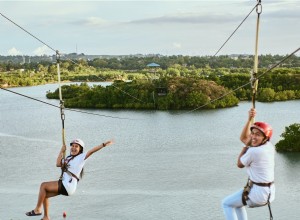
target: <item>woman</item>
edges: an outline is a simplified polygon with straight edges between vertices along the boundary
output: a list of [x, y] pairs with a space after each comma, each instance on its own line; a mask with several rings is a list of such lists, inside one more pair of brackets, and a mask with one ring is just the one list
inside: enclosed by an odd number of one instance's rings
[[70, 144], [70, 155], [63, 160], [63, 156], [66, 150], [66, 146], [62, 146], [62, 147], [57, 158], [56, 165], [58, 167], [62, 167], [62, 175], [59, 181], [42, 182], [40, 188], [37, 205], [32, 211], [26, 213], [27, 216], [37, 216], [42, 214], [42, 204], [44, 208], [44, 216], [41, 220], [49, 220], [49, 198], [59, 195], [64, 195], [68, 196], [73, 194], [76, 190], [77, 184], [79, 180], [79, 176], [82, 177], [83, 168], [86, 161], [92, 154], [107, 146], [108, 146], [114, 143], [110, 140], [92, 148], [92, 149], [85, 153], [83, 151], [85, 145], [83, 141], [79, 139], [74, 139]]
[[[257, 207], [266, 205], [273, 201], [275, 197], [274, 172], [274, 158], [275, 150], [273, 145], [269, 142], [272, 135], [272, 129], [266, 122], [257, 122], [252, 125], [251, 121], [255, 117], [256, 113], [255, 109], [250, 109], [248, 120], [242, 131], [240, 139], [245, 145], [238, 157], [237, 166], [240, 168], [246, 167], [247, 173], [249, 177], [247, 184], [244, 188], [225, 198], [222, 202], [223, 209], [227, 220], [247, 220], [247, 215], [245, 205], [249, 207]], [[271, 210], [270, 211], [270, 215], [272, 215]]]

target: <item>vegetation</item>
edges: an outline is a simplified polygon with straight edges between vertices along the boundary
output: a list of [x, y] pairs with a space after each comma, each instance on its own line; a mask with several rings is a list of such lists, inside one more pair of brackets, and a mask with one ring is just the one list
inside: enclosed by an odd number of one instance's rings
[[[234, 99], [243, 100], [251, 100], [252, 93], [250, 85], [244, 86], [249, 83], [252, 61], [252, 56], [239, 56], [234, 59], [230, 56], [206, 57], [173, 56], [167, 57], [158, 56], [148, 57], [98, 58], [91, 60], [85, 60], [83, 54], [81, 59], [74, 62], [68, 60], [60, 62], [61, 81], [87, 82], [92, 81], [119, 81], [112, 86], [105, 88], [95, 88], [91, 89], [78, 87], [67, 88], [75, 94], [87, 99], [91, 97], [95, 100], [80, 101], [69, 100], [68, 104], [73, 107], [120, 108], [145, 108], [168, 109], [191, 109], [216, 98], [229, 91], [234, 91], [229, 97], [228, 104], [224, 104], [224, 99], [206, 107], [211, 108], [227, 107], [238, 104]], [[259, 83], [257, 100], [264, 102], [280, 101], [300, 99], [300, 57], [292, 56], [287, 63], [259, 77]], [[29, 86], [57, 82], [57, 66], [48, 59], [40, 62], [22, 63], [17, 63], [7, 60], [0, 62], [0, 85], [4, 87], [21, 86]], [[260, 66], [258, 76], [266, 71], [268, 66], [282, 59], [282, 56], [260, 55]], [[113, 95], [117, 97], [106, 101], [96, 102], [97, 94]], [[160, 64], [160, 68], [147, 68], [147, 63], [156, 62]], [[157, 94], [160, 87], [165, 88], [168, 92], [163, 97]], [[117, 88], [128, 93], [126, 99], [124, 93], [117, 93]], [[127, 83], [121, 81], [133, 81]], [[89, 95], [85, 94], [89, 90]]]
[[[69, 54], [68, 58], [73, 60], [60, 61], [61, 81], [85, 82], [94, 81], [115, 81], [112, 85], [107, 87], [99, 86], [90, 87], [85, 83], [77, 85], [62, 86], [66, 107], [87, 108], [108, 108], [115, 109], [119, 108], [140, 109], [193, 109], [204, 106], [208, 108], [223, 108], [237, 105], [240, 100], [251, 100], [252, 92], [250, 86], [240, 87], [249, 83], [250, 75], [253, 65], [253, 56], [243, 55], [234, 56], [202, 57], [180, 56], [124, 56], [120, 57], [114, 56], [106, 57]], [[30, 57], [31, 62], [25, 63], [22, 56], [0, 56], [0, 87], [30, 86], [57, 82], [57, 69], [54, 56]], [[263, 102], [283, 101], [287, 100], [300, 99], [300, 57], [292, 56], [278, 68], [271, 71], [259, 78], [259, 83], [257, 100]], [[276, 150], [281, 152], [300, 151], [300, 124], [295, 123], [286, 128], [282, 135], [283, 139], [276, 144]], [[259, 59], [259, 75], [266, 72], [269, 67], [282, 60], [285, 56], [273, 55], [261, 55]], [[58, 98], [58, 90], [47, 94], [47, 98]], [[147, 68], [147, 64], [153, 62], [158, 63], [160, 68]], [[224, 94], [228, 95], [220, 99]]]
[[285, 132], [281, 134], [281, 138], [282, 137], [284, 138], [278, 142], [275, 146], [277, 151], [282, 152], [300, 152], [300, 125], [299, 123], [295, 123], [285, 128]]
[[[158, 109], [162, 110], [179, 109], [191, 109], [208, 104], [205, 108], [222, 108], [237, 105], [239, 101], [233, 94], [230, 94], [224, 98], [209, 104], [209, 101], [218, 98], [228, 92], [228, 90], [212, 81], [210, 81], [194, 78], [187, 78], [177, 77], [168, 79], [149, 81], [135, 81], [130, 82], [116, 81], [110, 86], [105, 87], [97, 86], [90, 87], [85, 83], [77, 85], [62, 86], [62, 91], [64, 95], [65, 103], [65, 107], [92, 108], [115, 108], [142, 109]], [[46, 94], [48, 98], [58, 98], [58, 89], [55, 92]]]
[[[138, 55], [116, 56], [101, 56], [78, 54], [68, 54], [61, 57], [66, 60], [76, 60], [76, 64], [79, 61], [83, 65], [87, 65], [95, 68], [119, 70], [133, 70], [140, 71], [144, 69], [148, 64], [153, 62], [158, 63], [163, 70], [171, 67], [176, 64], [182, 66], [200, 68], [204, 68], [208, 67], [213, 69], [220, 68], [248, 68], [253, 69], [253, 55], [223, 55], [214, 57], [210, 56], [187, 56], [179, 55], [173, 56], [151, 55]], [[35, 66], [38, 64], [45, 64], [50, 65], [56, 60], [56, 56], [27, 57], [29, 56], [0, 56], [0, 69], [7, 70], [12, 68], [17, 69], [27, 66]], [[286, 56], [276, 55], [268, 55], [259, 55], [259, 68], [268, 68], [281, 60]], [[280, 66], [290, 68], [300, 67], [300, 57], [293, 55]], [[75, 64], [69, 61], [61, 61], [64, 62], [68, 62], [71, 69]], [[30, 58], [30, 63], [26, 63], [23, 61], [28, 61]]]

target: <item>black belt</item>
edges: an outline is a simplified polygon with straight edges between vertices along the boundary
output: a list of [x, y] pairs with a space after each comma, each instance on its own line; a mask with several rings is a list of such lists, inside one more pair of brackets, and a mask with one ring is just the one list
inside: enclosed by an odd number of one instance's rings
[[274, 182], [274, 181], [267, 183], [258, 183], [254, 182], [251, 180], [250, 180], [253, 184], [264, 187], [270, 187]]

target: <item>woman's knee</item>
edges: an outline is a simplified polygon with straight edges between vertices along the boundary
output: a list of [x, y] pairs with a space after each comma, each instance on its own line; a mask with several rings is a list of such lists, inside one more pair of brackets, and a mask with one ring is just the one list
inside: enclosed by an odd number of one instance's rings
[[43, 190], [50, 191], [54, 191], [52, 190], [58, 187], [54, 184], [56, 183], [50, 182], [42, 182], [40, 186], [40, 189]]
[[229, 207], [228, 201], [228, 197], [224, 198], [221, 202], [222, 207], [224, 208]]
[[45, 189], [47, 185], [47, 182], [42, 182], [40, 185], [40, 189]]

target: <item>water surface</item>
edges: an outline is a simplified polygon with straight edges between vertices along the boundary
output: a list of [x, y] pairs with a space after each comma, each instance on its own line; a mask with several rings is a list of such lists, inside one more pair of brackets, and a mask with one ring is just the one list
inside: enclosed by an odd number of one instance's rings
[[[62, 214], [65, 210], [68, 218], [74, 220], [142, 220], [171, 219], [177, 220], [210, 219], [215, 220], [224, 219], [221, 207], [222, 198], [244, 186], [247, 177], [245, 170], [236, 168], [236, 159], [243, 146], [239, 140], [239, 135], [247, 117], [247, 112], [252, 104], [248, 102], [242, 102], [237, 107], [215, 110], [203, 110], [191, 113], [176, 111], [89, 110], [94, 113], [130, 119], [116, 119], [66, 111], [65, 125], [67, 142], [76, 137], [84, 140], [88, 149], [111, 138], [115, 138], [115, 145], [103, 149], [91, 157], [86, 163], [84, 179], [80, 181], [76, 194], [70, 197], [60, 196], [50, 199], [50, 211], [52, 219], [62, 219]], [[59, 109], [13, 94], [0, 90], [0, 167], [0, 219], [27, 219], [24, 213], [33, 209], [36, 203], [39, 186], [42, 181], [57, 180], [60, 174], [60, 169], [55, 167], [56, 158], [61, 146], [61, 122]], [[274, 219], [299, 219], [300, 163], [300, 155], [295, 153], [287, 154], [276, 153], [276, 198], [272, 206]], [[258, 116], [255, 120], [268, 121], [274, 128], [273, 144], [277, 143], [285, 127], [295, 122], [299, 123], [300, 101], [290, 101], [273, 103], [257, 103]], [[11, 90], [57, 105], [58, 101], [45, 99], [46, 91], [57, 89], [57, 84], [40, 86], [17, 88]], [[268, 219], [268, 207], [247, 209], [249, 219]]]

